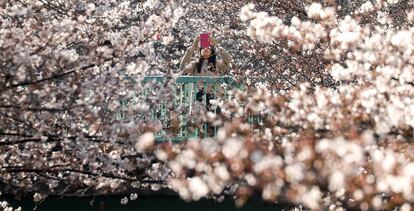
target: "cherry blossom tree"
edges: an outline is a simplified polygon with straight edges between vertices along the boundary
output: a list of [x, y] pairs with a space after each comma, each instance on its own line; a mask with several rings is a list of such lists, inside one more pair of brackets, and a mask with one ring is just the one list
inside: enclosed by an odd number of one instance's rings
[[[137, 198], [137, 191], [171, 189], [188, 201], [209, 197], [219, 201], [228, 195], [233, 196], [237, 205], [243, 205], [251, 195], [257, 194], [270, 203], [287, 203], [312, 209], [410, 210], [414, 204], [413, 181], [414, 164], [412, 139], [414, 122], [413, 91], [413, 31], [414, 12], [412, 2], [395, 0], [359, 1], [254, 1], [157, 1], [110, 1], [106, 0], [82, 1], [7, 0], [1, 3], [0, 20], [0, 176], [1, 192], [18, 196], [32, 194], [35, 202], [40, 202], [50, 195], [70, 196], [102, 195], [123, 193], [122, 204]], [[220, 44], [233, 56], [231, 73], [245, 88], [230, 91], [230, 100], [216, 99], [215, 104], [221, 107], [221, 114], [212, 113], [201, 107], [194, 119], [197, 125], [207, 121], [219, 127], [217, 137], [200, 140], [190, 140], [179, 143], [156, 143], [155, 135], [163, 126], [134, 116], [148, 113], [150, 108], [174, 100], [174, 79], [181, 74], [177, 64], [192, 39], [201, 31], [212, 31]], [[141, 83], [145, 76], [163, 74], [169, 79], [162, 84], [153, 82]], [[166, 103], [166, 109], [176, 113], [184, 112], [170, 103]], [[119, 119], [116, 114], [122, 108], [128, 118]], [[13, 209], [5, 202], [0, 202], [3, 209]]]
[[[219, 132], [216, 142], [188, 142], [184, 148], [159, 152], [161, 158], [168, 159], [169, 165], [178, 178], [172, 178], [170, 184], [184, 199], [195, 200], [207, 194], [219, 194], [229, 185], [234, 188], [237, 203], [243, 204], [248, 197], [258, 191], [263, 198], [272, 202], [286, 200], [303, 204], [312, 209], [318, 210], [323, 208], [338, 209], [346, 208], [367, 209], [411, 209], [412, 197], [412, 169], [411, 143], [413, 127], [411, 117], [412, 80], [410, 75], [412, 54], [412, 11], [407, 11], [408, 15], [396, 25], [390, 12], [400, 3], [379, 1], [363, 3], [354, 14], [367, 16], [360, 20], [353, 15], [336, 16], [337, 7], [312, 3], [307, 8], [308, 21], [292, 17], [290, 23], [264, 12], [254, 11], [255, 5], [249, 4], [241, 9], [240, 19], [250, 22], [246, 33], [251, 37], [272, 45], [279, 42], [290, 42], [289, 46], [294, 51], [315, 55], [315, 51], [328, 62], [323, 69], [335, 80], [332, 86], [323, 86], [313, 83], [306, 83], [285, 95], [274, 98], [269, 90], [257, 89], [236, 93], [235, 101], [223, 103], [225, 124]], [[250, 116], [260, 116], [261, 120], [253, 125], [247, 123]], [[375, 12], [380, 15], [375, 20], [369, 12]]]
[[[138, 137], [147, 132], [154, 131], [155, 126], [147, 125], [143, 122], [122, 122], [116, 117], [115, 112], [120, 106], [119, 100], [136, 94], [146, 86], [139, 82], [147, 73], [150, 67], [157, 63], [154, 48], [159, 42], [168, 42], [172, 32], [168, 30], [174, 26], [183, 14], [183, 8], [173, 1], [163, 2], [157, 1], [135, 2], [92, 1], [88, 3], [77, 1], [50, 2], [46, 1], [6, 1], [1, 3], [2, 8], [1, 52], [1, 91], [0, 96], [1, 128], [1, 180], [3, 192], [16, 194], [35, 193], [35, 201], [39, 201], [48, 195], [79, 195], [104, 194], [123, 191], [146, 184], [157, 184], [163, 181], [156, 177], [164, 177], [164, 166], [154, 165], [151, 156], [136, 152], [133, 147]], [[128, 107], [133, 112], [145, 112], [148, 106], [144, 103]], [[161, 36], [167, 40], [160, 40]]]

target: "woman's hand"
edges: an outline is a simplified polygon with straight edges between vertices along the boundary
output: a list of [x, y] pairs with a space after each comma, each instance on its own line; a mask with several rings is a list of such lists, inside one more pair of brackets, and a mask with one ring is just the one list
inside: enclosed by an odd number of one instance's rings
[[193, 51], [195, 51], [195, 48], [196, 50], [199, 42], [199, 38], [200, 40], [199, 36], [196, 36], [193, 41], [192, 45], [190, 46], [188, 50]]
[[194, 39], [192, 45], [192, 47], [196, 48], [198, 45], [200, 38], [198, 34]]
[[214, 37], [211, 37], [210, 40], [210, 45], [213, 46], [217, 46], [217, 42]]

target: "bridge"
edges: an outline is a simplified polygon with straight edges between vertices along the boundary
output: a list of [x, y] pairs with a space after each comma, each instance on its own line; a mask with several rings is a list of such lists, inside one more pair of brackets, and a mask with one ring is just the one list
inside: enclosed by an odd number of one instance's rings
[[[229, 91], [234, 88], [241, 89], [243, 88], [241, 84], [236, 82], [234, 78], [230, 76], [180, 76], [174, 80], [173, 97], [171, 104], [161, 100], [158, 105], [149, 107], [147, 112], [138, 113], [133, 117], [148, 122], [157, 123], [162, 125], [162, 129], [155, 135], [158, 142], [169, 141], [176, 142], [193, 139], [204, 139], [217, 136], [218, 126], [205, 122], [201, 123], [202, 127], [196, 127], [192, 117], [197, 116], [195, 107], [199, 106], [203, 106], [206, 110], [216, 114], [220, 112], [220, 108], [212, 102], [218, 99], [225, 100], [230, 100]], [[121, 108], [117, 113], [117, 118], [121, 121], [128, 121], [131, 117], [127, 115], [126, 109], [130, 103], [134, 104], [149, 101], [151, 97], [157, 97], [157, 93], [152, 90], [145, 90], [137, 96], [129, 99], [121, 99]], [[161, 85], [169, 81], [166, 76], [147, 76], [143, 79], [143, 83], [155, 83]], [[253, 117], [249, 122], [254, 122]], [[172, 104], [173, 107], [167, 107]]]

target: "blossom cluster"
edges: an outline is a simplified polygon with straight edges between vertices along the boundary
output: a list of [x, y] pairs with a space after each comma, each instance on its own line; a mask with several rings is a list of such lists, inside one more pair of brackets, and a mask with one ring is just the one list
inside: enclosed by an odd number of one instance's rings
[[[121, 204], [137, 199], [141, 190], [161, 191], [170, 188], [187, 201], [210, 197], [220, 201], [226, 195], [233, 195], [237, 205], [242, 205], [255, 193], [268, 202], [286, 202], [315, 210], [339, 210], [349, 208], [365, 210], [410, 210], [414, 206], [413, 171], [414, 161], [412, 140], [414, 124], [413, 78], [414, 12], [404, 1], [355, 1], [350, 5], [338, 5], [332, 1], [296, 3], [292, 1], [264, 1], [269, 7], [244, 1], [208, 1], [197, 3], [185, 0], [171, 1], [91, 1], [87, 4], [74, 0], [54, 2], [25, 0], [17, 3], [2, 2], [0, 16], [0, 179], [3, 193], [19, 195], [31, 194], [36, 202], [44, 201], [48, 195], [77, 196], [122, 193]], [[180, 73], [177, 67], [186, 46], [198, 32], [211, 29], [221, 46], [233, 55], [232, 74], [242, 83], [243, 89], [231, 90], [225, 98], [217, 95], [212, 104], [221, 108], [221, 113], [208, 112], [204, 105], [193, 105], [188, 127], [199, 130], [206, 122], [217, 127], [217, 136], [201, 140], [185, 140], [181, 143], [157, 143], [157, 135], [164, 131], [170, 139], [184, 124], [181, 117], [191, 108], [174, 104], [179, 95], [174, 80]], [[165, 73], [167, 79], [161, 83], [150, 81], [141, 83], [145, 75]], [[392, 14], [395, 8], [408, 12], [404, 20]], [[3, 209], [12, 209], [3, 201], [0, 205]], [[204, 12], [207, 5], [212, 13]]]

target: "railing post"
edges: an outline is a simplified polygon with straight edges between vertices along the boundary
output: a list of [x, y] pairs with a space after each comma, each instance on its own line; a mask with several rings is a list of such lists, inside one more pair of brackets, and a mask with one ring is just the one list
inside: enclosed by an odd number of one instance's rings
[[[183, 84], [179, 83], [180, 89], [180, 109], [182, 109], [183, 103]], [[179, 125], [180, 127], [180, 136], [183, 136], [183, 129], [182, 127], [183, 115], [181, 111], [179, 117], [180, 121]]]
[[[208, 87], [206, 82], [204, 81], [203, 80], [204, 93], [204, 97], [205, 107], [208, 108], [208, 102], [207, 93], [207, 89]], [[204, 124], [204, 139], [208, 138], [207, 137], [207, 134], [208, 124], [206, 121]]]
[[[218, 99], [217, 90], [217, 83], [214, 83], [213, 88], [214, 92], [213, 97], [214, 95], [214, 99], [216, 102], [217, 104]], [[213, 129], [214, 137], [218, 136], [217, 135], [217, 126], [214, 126], [213, 124]], [[214, 109], [214, 112], [217, 116], [217, 113], [218, 105], [216, 104]]]

